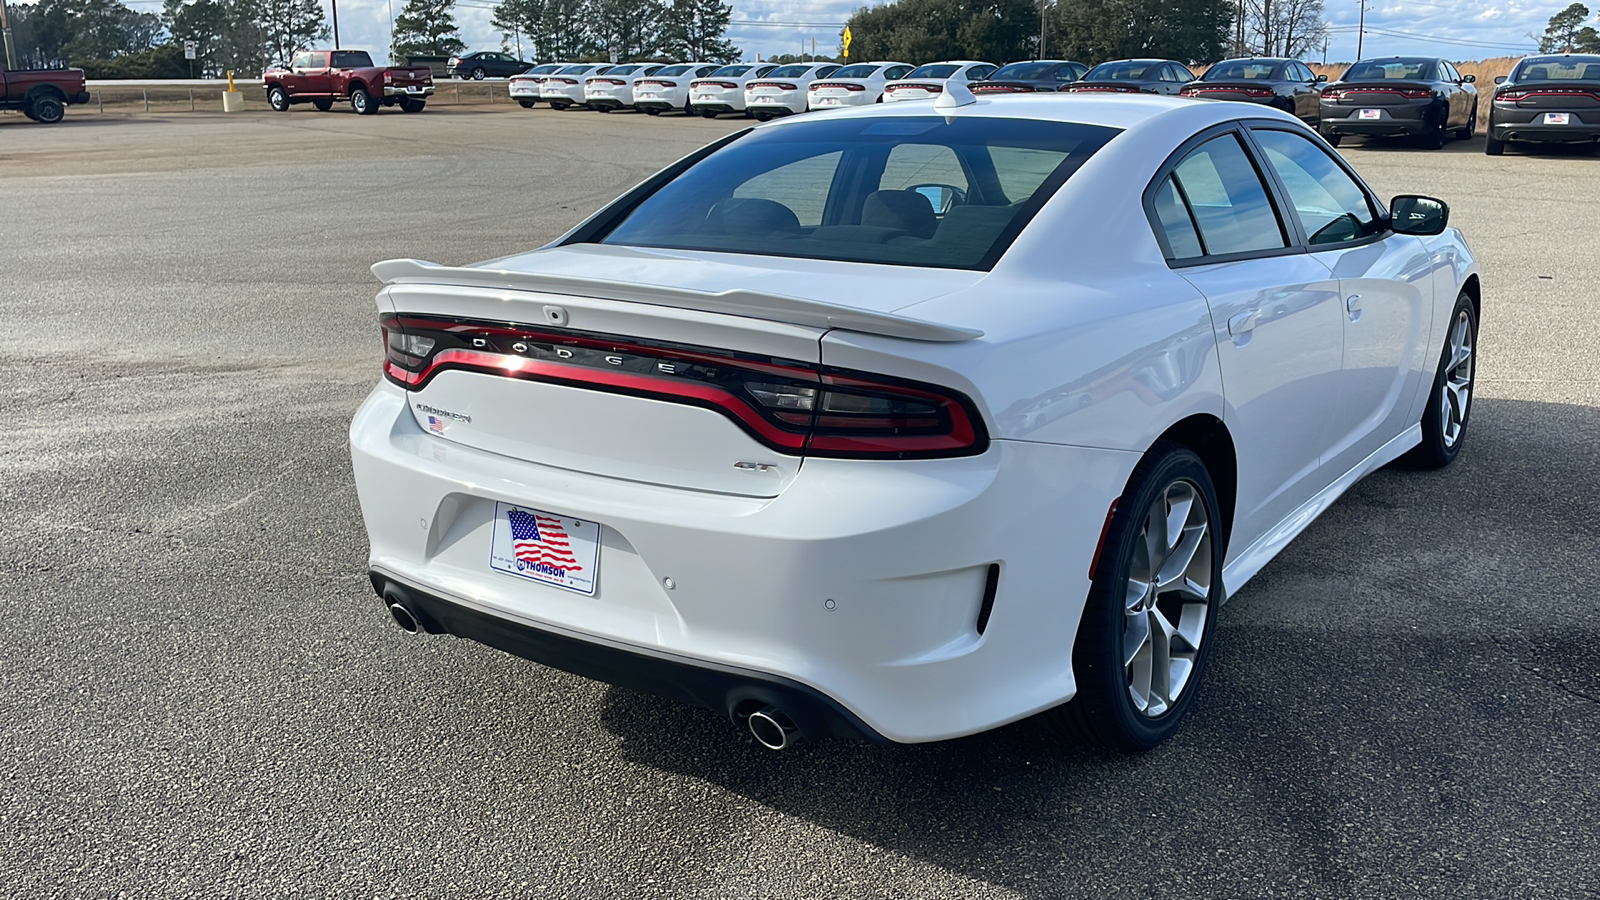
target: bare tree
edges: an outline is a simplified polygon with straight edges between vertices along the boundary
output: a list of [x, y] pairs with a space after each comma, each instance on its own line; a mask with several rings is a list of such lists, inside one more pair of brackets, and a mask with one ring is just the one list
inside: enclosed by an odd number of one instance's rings
[[1265, 56], [1298, 58], [1306, 55], [1322, 43], [1327, 31], [1323, 0], [1240, 0], [1242, 44], [1241, 54], [1258, 53]]

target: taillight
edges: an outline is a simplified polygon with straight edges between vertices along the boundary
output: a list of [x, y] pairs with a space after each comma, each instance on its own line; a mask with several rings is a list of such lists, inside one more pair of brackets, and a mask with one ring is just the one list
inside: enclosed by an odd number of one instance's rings
[[554, 333], [495, 323], [393, 315], [381, 318], [386, 353], [385, 378], [408, 390], [422, 390], [439, 372], [455, 370], [610, 392], [698, 406], [721, 413], [771, 449], [785, 453], [843, 458], [932, 458], [978, 454], [987, 447], [987, 435], [968, 398], [937, 386], [795, 361], [589, 333]]
[[1409, 90], [1403, 90], [1399, 92], [1403, 97], [1410, 99], [1427, 99], [1433, 97], [1433, 92], [1429, 90], [1411, 89]]
[[387, 70], [385, 70], [383, 79], [385, 84], [393, 83], [393, 73]]
[[815, 83], [811, 85], [810, 90], [816, 90], [824, 88], [840, 88], [855, 92], [865, 91], [865, 86], [857, 83], [840, 82], [838, 83]]
[[770, 82], [755, 82], [747, 85], [747, 90], [764, 87], [769, 87], [787, 91], [797, 90], [798, 86], [790, 83]]
[[691, 83], [691, 88], [715, 87], [725, 89], [737, 89], [740, 85], [734, 83], [715, 81], [695, 81]]

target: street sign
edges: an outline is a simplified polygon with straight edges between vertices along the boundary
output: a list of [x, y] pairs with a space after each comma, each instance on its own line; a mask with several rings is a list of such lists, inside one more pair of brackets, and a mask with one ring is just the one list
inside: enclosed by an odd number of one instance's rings
[[197, 57], [197, 43], [194, 41], [184, 41], [183, 46], [186, 60], [195, 60]]
[[851, 29], [847, 26], [844, 30], [842, 36], [842, 42], [843, 56], [849, 58], [849, 50], [852, 39]]
[[615, 64], [619, 62], [619, 56], [618, 52], [615, 48], [611, 48], [609, 54], [609, 59], [610, 63]]

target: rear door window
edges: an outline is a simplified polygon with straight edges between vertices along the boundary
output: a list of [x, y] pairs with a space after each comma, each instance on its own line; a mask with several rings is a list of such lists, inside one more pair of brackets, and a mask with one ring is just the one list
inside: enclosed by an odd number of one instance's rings
[[[1225, 134], [1206, 142], [1194, 150], [1174, 169], [1171, 176], [1176, 198], [1181, 200], [1197, 232], [1203, 254], [1209, 257], [1276, 250], [1289, 246], [1288, 238], [1271, 202], [1265, 185], [1237, 135]], [[1183, 241], [1168, 233], [1168, 243], [1176, 247]]]
[[1376, 210], [1364, 191], [1327, 153], [1303, 136], [1280, 130], [1259, 129], [1252, 132], [1263, 149], [1266, 160], [1281, 180], [1297, 217], [1311, 245], [1328, 245], [1355, 241], [1381, 233], [1383, 229]]

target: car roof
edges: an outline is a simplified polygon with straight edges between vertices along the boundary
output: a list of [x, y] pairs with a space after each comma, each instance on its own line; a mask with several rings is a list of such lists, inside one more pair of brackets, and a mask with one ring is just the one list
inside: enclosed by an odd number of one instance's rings
[[[1128, 130], [1156, 120], [1195, 121], [1194, 130], [1242, 118], [1280, 118], [1289, 122], [1299, 121], [1294, 116], [1266, 106], [1211, 102], [1159, 95], [1105, 95], [1048, 93], [1041, 95], [1021, 95], [1001, 101], [981, 98], [960, 107], [936, 108], [939, 116], [984, 116], [1096, 125]], [[757, 128], [796, 127], [821, 118], [854, 117], [928, 116], [930, 108], [926, 103], [907, 104], [887, 103], [778, 119]]]

